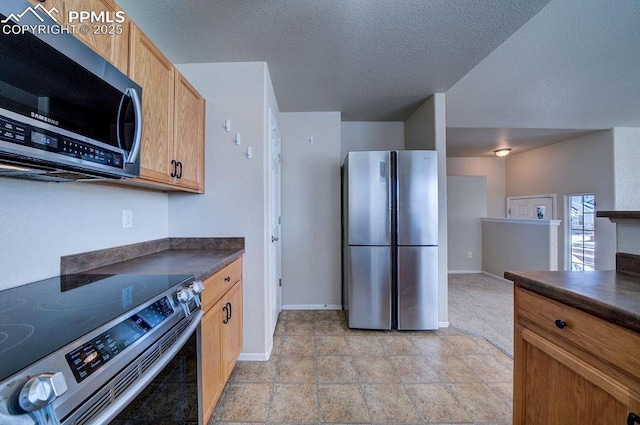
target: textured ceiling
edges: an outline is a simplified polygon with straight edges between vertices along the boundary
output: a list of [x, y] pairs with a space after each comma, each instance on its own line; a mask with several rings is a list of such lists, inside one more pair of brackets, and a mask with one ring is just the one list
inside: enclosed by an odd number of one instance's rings
[[174, 63], [253, 61], [267, 61], [281, 112], [341, 111], [343, 121], [403, 121], [434, 92], [446, 93], [447, 135], [447, 156], [486, 156], [499, 146], [508, 145], [517, 153], [602, 129], [624, 126], [640, 127], [640, 0], [552, 0], [482, 0], [154, 0], [117, 0], [120, 5]]
[[432, 94], [447, 90], [547, 4], [548, 0], [230, 0], [154, 1], [118, 0], [119, 4], [174, 63], [267, 61], [280, 110], [285, 112], [308, 111], [341, 111], [344, 121], [403, 121]]
[[452, 156], [489, 156], [494, 149], [506, 145], [513, 147], [513, 154], [585, 134], [584, 129], [594, 130], [618, 127], [640, 127], [640, 0], [554, 0], [446, 92], [447, 140], [447, 155]]

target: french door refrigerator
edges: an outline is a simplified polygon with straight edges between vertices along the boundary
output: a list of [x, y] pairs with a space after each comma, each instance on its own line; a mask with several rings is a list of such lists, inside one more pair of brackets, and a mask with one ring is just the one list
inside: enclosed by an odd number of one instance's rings
[[343, 281], [343, 308], [346, 312], [349, 328], [376, 329], [424, 330], [438, 328], [438, 243], [437, 160], [435, 151], [349, 151], [342, 167]]

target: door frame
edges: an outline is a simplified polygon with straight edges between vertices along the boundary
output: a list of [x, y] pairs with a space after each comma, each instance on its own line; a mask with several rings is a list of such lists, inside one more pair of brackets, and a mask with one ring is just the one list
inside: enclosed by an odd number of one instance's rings
[[[270, 250], [270, 281], [269, 285], [270, 289], [270, 331], [273, 335], [276, 326], [279, 314], [282, 309], [282, 254], [281, 239], [282, 235], [281, 226], [281, 198], [282, 194], [281, 177], [281, 135], [273, 111], [269, 107], [269, 204], [269, 230], [268, 234]], [[274, 242], [273, 238], [278, 238]]]

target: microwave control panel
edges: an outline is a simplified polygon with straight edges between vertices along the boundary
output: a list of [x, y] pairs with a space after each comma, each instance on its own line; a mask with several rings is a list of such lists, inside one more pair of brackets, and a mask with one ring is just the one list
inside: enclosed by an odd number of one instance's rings
[[67, 156], [120, 169], [123, 168], [124, 159], [122, 153], [97, 146], [46, 130], [34, 127], [14, 121], [0, 115], [0, 140], [44, 150], [50, 152]]

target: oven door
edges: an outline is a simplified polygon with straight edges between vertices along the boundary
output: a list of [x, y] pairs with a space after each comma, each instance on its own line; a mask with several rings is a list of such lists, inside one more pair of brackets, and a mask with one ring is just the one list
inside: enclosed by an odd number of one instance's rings
[[[201, 415], [198, 409], [200, 405], [198, 388], [199, 370], [197, 350], [200, 334], [201, 310], [196, 310], [186, 321], [175, 326], [184, 328], [175, 333], [169, 331], [159, 343], [140, 356], [138, 360], [120, 372], [114, 380], [115, 384], [104, 394], [100, 390], [81, 410], [85, 413], [67, 418], [63, 421], [63, 425], [102, 425], [106, 424], [119, 425], [135, 423], [162, 424], [201, 425]], [[140, 368], [148, 368], [143, 377], [129, 383], [127, 377], [135, 375]], [[101, 412], [101, 399], [106, 397], [116, 397], [112, 404], [108, 404]], [[160, 352], [155, 348], [160, 345]]]

